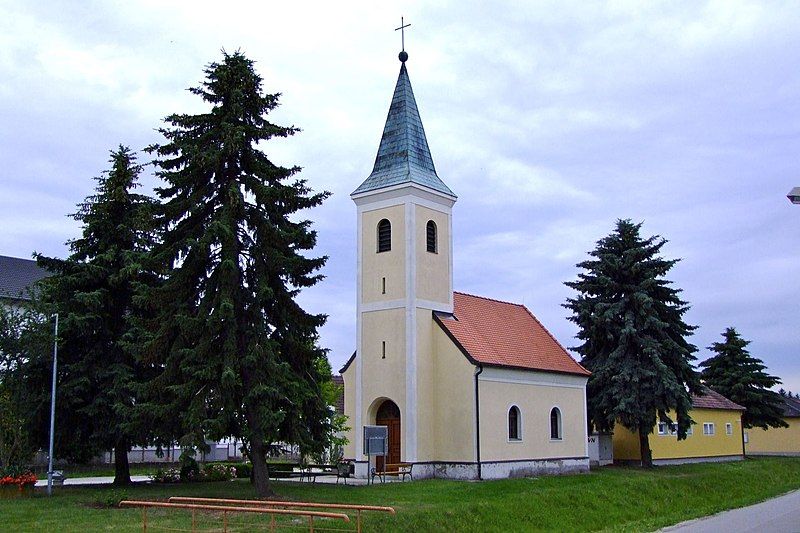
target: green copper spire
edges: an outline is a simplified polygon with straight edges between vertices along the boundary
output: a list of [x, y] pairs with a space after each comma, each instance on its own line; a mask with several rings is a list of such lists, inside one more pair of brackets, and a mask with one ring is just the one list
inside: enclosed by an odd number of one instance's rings
[[403, 51], [399, 56], [402, 64], [372, 173], [351, 195], [354, 195], [407, 183], [414, 183], [455, 198], [456, 196], [437, 176], [409, 79], [405, 63], [409, 55]]

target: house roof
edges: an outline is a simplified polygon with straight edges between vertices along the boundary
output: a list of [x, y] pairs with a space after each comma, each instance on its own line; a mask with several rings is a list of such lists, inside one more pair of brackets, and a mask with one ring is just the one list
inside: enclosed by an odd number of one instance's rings
[[591, 373], [574, 360], [570, 355], [525, 306], [467, 294], [454, 292], [454, 314], [436, 314], [435, 319], [462, 351], [474, 364], [580, 375], [587, 376]]
[[732, 401], [715, 391], [703, 385], [703, 395], [697, 395], [693, 394], [691, 398], [693, 408], [717, 409], [726, 410], [739, 410], [743, 411], [747, 409]]
[[350, 196], [375, 190], [407, 183], [414, 183], [455, 198], [455, 194], [441, 181], [436, 172], [404, 61], [403, 60], [372, 172], [368, 177]]
[[341, 388], [340, 392], [337, 396], [336, 402], [334, 406], [338, 414], [344, 414], [344, 381], [342, 375], [333, 375], [332, 380], [335, 385]]
[[26, 300], [30, 299], [27, 291], [36, 282], [43, 278], [48, 276], [48, 272], [37, 265], [36, 261], [32, 260], [5, 256], [0, 256], [0, 298], [20, 300]]
[[787, 396], [782, 396], [783, 403], [783, 416], [792, 418], [796, 417], [800, 417], [800, 399], [785, 397]]

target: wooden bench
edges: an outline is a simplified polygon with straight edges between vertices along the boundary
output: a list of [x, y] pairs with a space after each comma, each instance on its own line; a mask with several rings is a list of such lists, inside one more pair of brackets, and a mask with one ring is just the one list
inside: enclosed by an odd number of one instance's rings
[[386, 476], [397, 476], [402, 481], [404, 481], [407, 475], [413, 482], [413, 476], [412, 472], [413, 468], [413, 463], [403, 462], [405, 463], [395, 463], [385, 464], [383, 470], [372, 469], [372, 475], [373, 481], [376, 476], [380, 478], [383, 483], [385, 481]]

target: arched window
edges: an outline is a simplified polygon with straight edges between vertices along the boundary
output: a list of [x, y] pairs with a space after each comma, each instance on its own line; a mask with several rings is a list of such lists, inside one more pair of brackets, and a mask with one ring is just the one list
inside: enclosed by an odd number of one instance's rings
[[427, 251], [433, 253], [437, 253], [437, 228], [435, 222], [431, 220], [429, 220], [426, 227], [426, 231]]
[[520, 412], [517, 406], [513, 406], [509, 409], [508, 416], [508, 436], [509, 440], [521, 440], [521, 421]]
[[562, 420], [560, 411], [557, 407], [553, 407], [551, 411], [550, 416], [550, 438], [554, 440], [562, 440]]
[[383, 219], [378, 223], [377, 230], [377, 251], [382, 252], [391, 251], [391, 224], [387, 219]]

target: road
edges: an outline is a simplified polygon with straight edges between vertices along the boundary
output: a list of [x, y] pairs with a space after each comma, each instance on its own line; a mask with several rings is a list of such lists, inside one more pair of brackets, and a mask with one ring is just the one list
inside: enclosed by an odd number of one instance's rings
[[768, 500], [752, 506], [727, 511], [714, 515], [678, 524], [661, 530], [670, 533], [748, 533], [752, 532], [765, 533], [800, 533], [800, 491], [794, 491], [782, 496]]

